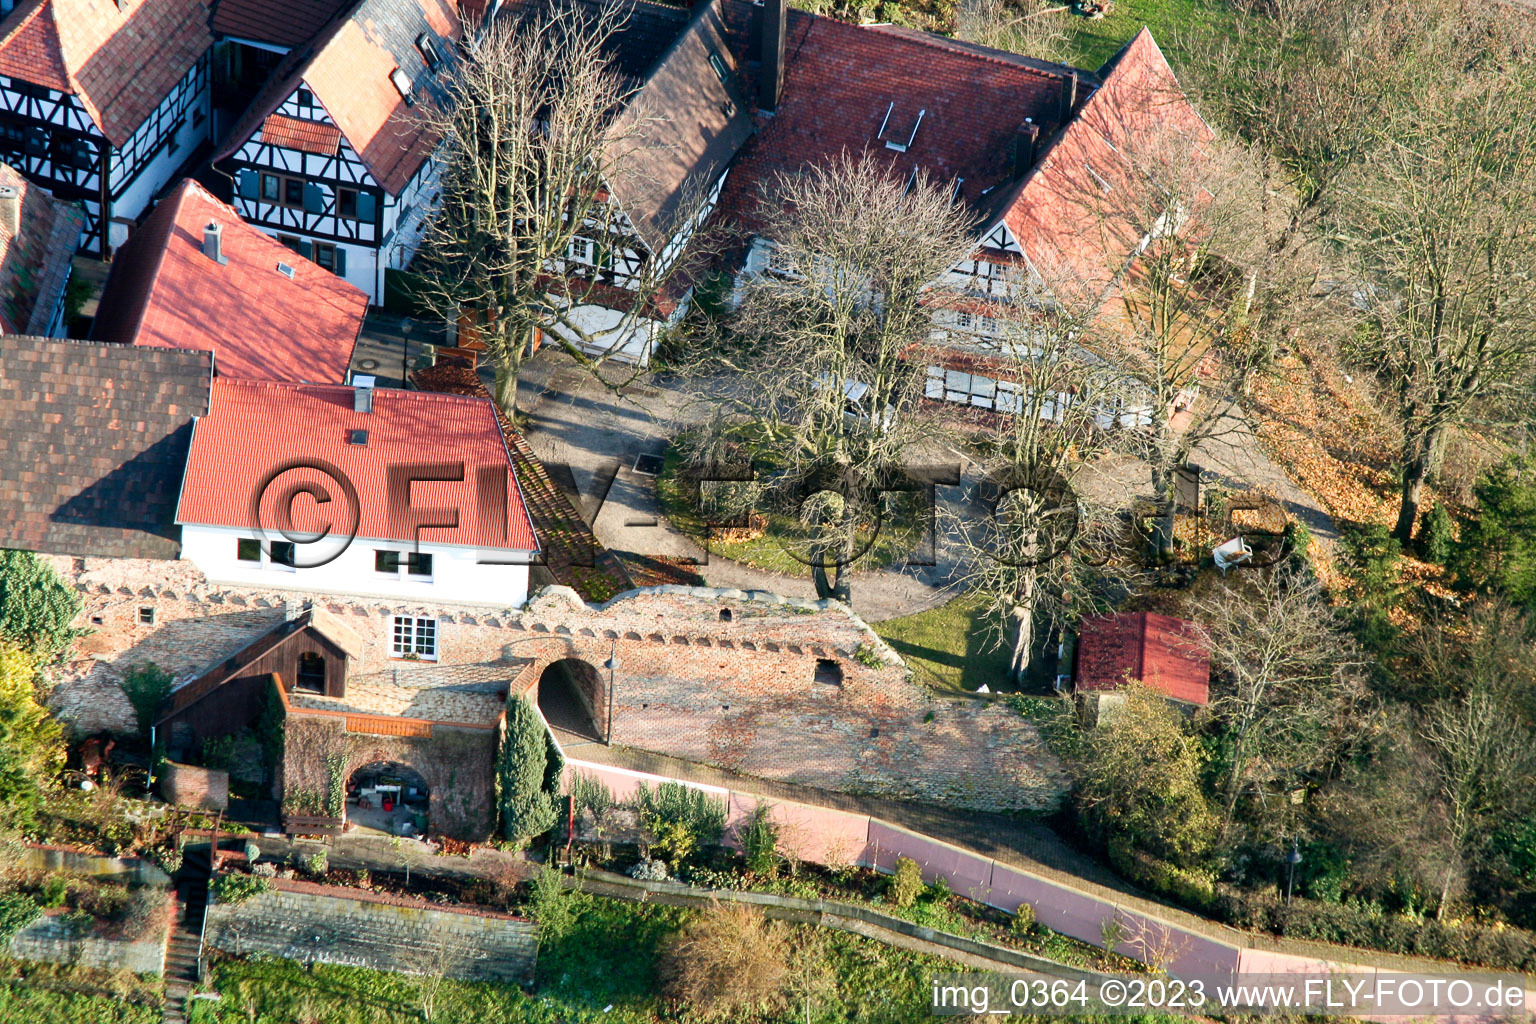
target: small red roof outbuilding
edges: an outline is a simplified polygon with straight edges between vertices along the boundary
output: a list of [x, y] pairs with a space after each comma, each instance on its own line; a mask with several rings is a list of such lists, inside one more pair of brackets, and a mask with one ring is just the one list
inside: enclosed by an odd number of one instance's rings
[[1085, 618], [1079, 626], [1075, 681], [1076, 691], [1114, 691], [1124, 686], [1128, 680], [1138, 680], [1170, 698], [1202, 706], [1209, 703], [1210, 660], [1208, 651], [1198, 642], [1193, 624], [1184, 620], [1155, 613], [1137, 612]]

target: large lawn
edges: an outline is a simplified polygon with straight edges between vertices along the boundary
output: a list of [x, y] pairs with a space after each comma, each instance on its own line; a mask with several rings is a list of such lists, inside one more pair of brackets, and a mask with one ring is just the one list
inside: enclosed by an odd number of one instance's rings
[[962, 595], [935, 609], [914, 615], [871, 624], [872, 628], [915, 669], [920, 680], [941, 691], [973, 692], [984, 683], [995, 692], [1005, 680], [1008, 666], [1008, 653], [988, 636], [981, 600], [972, 595]]

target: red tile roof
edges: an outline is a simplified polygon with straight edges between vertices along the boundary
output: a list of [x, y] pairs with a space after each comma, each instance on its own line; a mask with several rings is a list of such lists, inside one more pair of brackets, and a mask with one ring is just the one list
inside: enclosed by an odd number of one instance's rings
[[[95, 339], [140, 345], [213, 351], [218, 375], [263, 380], [339, 382], [344, 379], [368, 304], [364, 292], [298, 255], [245, 221], [189, 178], [162, 201], [118, 253], [100, 303], [93, 334]], [[221, 249], [228, 262], [219, 265], [203, 254], [204, 227], [211, 222], [223, 226]], [[277, 270], [279, 262], [294, 269], [292, 280]]]
[[[354, 388], [336, 385], [305, 385], [217, 378], [213, 384], [208, 415], [196, 423], [176, 522], [253, 529], [251, 502], [264, 492], [273, 500], [281, 488], [262, 488], [271, 474], [301, 459], [330, 463], [356, 489], [358, 538], [437, 543], [529, 552], [538, 546], [491, 401], [414, 391], [375, 389], [372, 412], [354, 412]], [[393, 467], [422, 464], [463, 466], [462, 481], [417, 482], [410, 486], [409, 505], [390, 499], [390, 472]], [[339, 515], [300, 500], [291, 505], [294, 529], [318, 533], [327, 524], [332, 535], [346, 532], [354, 513], [344, 508]], [[345, 505], [336, 481], [310, 470], [290, 470], [278, 477], [285, 487], [312, 480]], [[457, 527], [415, 527], [413, 515], [456, 508]], [[273, 530], [278, 522], [271, 499], [262, 503], [262, 526]], [[348, 444], [350, 431], [367, 430], [366, 444]], [[487, 490], [486, 472], [494, 485], [505, 484], [505, 491]]]
[[19, 195], [19, 230], [14, 236], [0, 223], [0, 330], [10, 334], [44, 335], [62, 296], [86, 217], [79, 206], [54, 199], [45, 189], [34, 185], [9, 165], [0, 164], [0, 185], [15, 188]]
[[[1108, 268], [1115, 267], [1129, 254], [1138, 239], [1107, 239], [1095, 213], [1083, 199], [1090, 194], [1088, 165], [1115, 187], [1130, 185], [1124, 180], [1125, 160], [1119, 155], [1132, 135], [1170, 128], [1201, 140], [1212, 139], [1212, 132], [1195, 111], [1148, 29], [1144, 28], [1098, 72], [1102, 82], [1010, 196], [1003, 217], [1023, 250], [1043, 270], [1070, 274], [1097, 286], [1107, 282]], [[1105, 245], [1114, 245], [1114, 253], [1104, 253]]]
[[[1012, 142], [1027, 117], [1046, 124], [1060, 120], [1071, 68], [1025, 62], [981, 48], [965, 48], [923, 33], [904, 34], [851, 25], [793, 10], [789, 11], [784, 86], [780, 106], [772, 118], [760, 118], [758, 134], [747, 143], [729, 175], [720, 203], [722, 210], [753, 228], [761, 188], [771, 187], [777, 175], [866, 151], [889, 164], [891, 176], [906, 179], [915, 167], [939, 184], [957, 183], [962, 196], [973, 204], [985, 204], [985, 194], [1012, 178]], [[907, 145], [904, 153], [887, 147], [887, 142]], [[748, 28], [738, 24], [738, 39]]]
[[0, 23], [0, 74], [78, 96], [102, 134], [115, 145], [122, 145], [213, 44], [204, 0], [25, 0]]
[[324, 156], [332, 156], [336, 154], [342, 135], [341, 130], [334, 124], [291, 117], [273, 112], [267, 116], [261, 125], [261, 141], [275, 145]]
[[427, 131], [391, 81], [391, 73], [399, 67], [412, 82], [414, 103], [429, 103], [437, 86], [414, 42], [424, 30], [439, 38], [442, 50], [451, 50], [462, 34], [462, 21], [450, 0], [365, 0], [348, 17], [335, 21], [308, 47], [292, 51], [218, 150], [214, 160], [223, 160], [238, 150], [297, 87], [306, 84], [377, 182], [390, 194], [398, 196], [437, 146], [437, 137]]
[[1195, 640], [1191, 622], [1147, 611], [1086, 618], [1079, 625], [1075, 685], [1078, 691], [1113, 691], [1124, 685], [1128, 680], [1139, 680], [1169, 697], [1201, 705], [1209, 704], [1209, 653]]
[[310, 40], [334, 17], [349, 5], [352, 0], [215, 0], [210, 21], [213, 31], [218, 34], [291, 48]]

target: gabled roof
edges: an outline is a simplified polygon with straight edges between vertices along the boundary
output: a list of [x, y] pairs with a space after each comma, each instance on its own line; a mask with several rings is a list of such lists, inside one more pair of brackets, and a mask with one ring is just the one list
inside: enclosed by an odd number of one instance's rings
[[1129, 680], [1137, 680], [1174, 699], [1204, 705], [1209, 703], [1209, 652], [1197, 642], [1192, 623], [1156, 613], [1138, 612], [1085, 618], [1079, 626], [1075, 682], [1077, 691], [1111, 691], [1121, 688]]
[[193, 418], [207, 411], [211, 364], [209, 353], [167, 349], [141, 350], [100, 343], [9, 335], [0, 337], [0, 512], [6, 547], [77, 556], [173, 559], [179, 556], [179, 533], [171, 523]]
[[[756, 214], [761, 189], [771, 187], [777, 175], [865, 153], [888, 165], [892, 176], [905, 179], [918, 169], [936, 184], [956, 186], [959, 196], [978, 210], [1013, 179], [1013, 142], [1029, 117], [1042, 126], [1041, 138], [1062, 119], [1073, 70], [928, 35], [857, 26], [793, 10], [788, 11], [784, 84], [779, 108], [771, 118], [760, 119], [758, 133], [744, 148], [722, 195], [720, 208], [751, 229], [758, 225]], [[753, 37], [753, 21], [763, 9], [744, 2], [732, 2], [726, 9], [738, 47]], [[1092, 85], [1079, 76], [1079, 99]]]
[[[358, 504], [356, 537], [407, 542], [420, 542], [522, 551], [534, 551], [538, 546], [491, 402], [470, 398], [394, 389], [375, 389], [370, 412], [355, 412], [353, 387], [249, 381], [220, 377], [213, 382], [209, 414], [197, 422], [177, 515], [178, 523], [252, 529], [252, 497], [269, 493], [270, 475], [302, 459], [330, 464], [355, 488]], [[391, 473], [402, 465], [461, 465], [463, 480], [412, 484], [409, 507], [391, 493]], [[293, 524], [299, 531], [343, 534], [351, 524], [352, 511], [306, 520], [305, 502], [293, 505]], [[415, 527], [410, 510], [457, 509], [457, 527]], [[366, 432], [362, 443], [351, 443], [355, 431]]]
[[355, 0], [214, 0], [210, 22], [213, 32], [218, 35], [265, 43], [289, 49], [309, 41], [329, 22], [347, 8]]
[[[272, 237], [245, 223], [233, 209], [188, 178], [166, 197], [117, 254], [95, 318], [94, 336], [99, 340], [150, 347], [193, 349], [214, 352], [218, 375], [263, 380], [337, 382], [344, 380], [368, 304], [366, 293], [291, 251]], [[203, 253], [204, 228], [211, 223], [222, 226], [222, 266]], [[292, 279], [278, 270], [279, 263], [293, 269]]]
[[204, 0], [25, 0], [0, 22], [0, 74], [78, 97], [103, 135], [116, 146], [124, 144], [171, 90], [208, 50], [212, 42]]
[[[1103, 284], [1108, 271], [1129, 254], [1137, 239], [1108, 239], [1083, 197], [1091, 194], [1089, 168], [1113, 184], [1131, 185], [1123, 180], [1125, 161], [1120, 154], [1133, 134], [1172, 129], [1203, 141], [1214, 135], [1192, 106], [1148, 29], [1144, 28], [1097, 72], [1102, 83], [1004, 202], [1001, 217], [1031, 260], [1052, 265], [1090, 284]], [[1114, 245], [1113, 253], [1102, 252], [1105, 245]]]
[[20, 204], [18, 232], [14, 235], [0, 223], [0, 332], [44, 335], [66, 285], [85, 220], [83, 211], [76, 205], [54, 199], [46, 190], [32, 184], [10, 165], [0, 164], [0, 185], [17, 189]]
[[447, 0], [363, 0], [352, 12], [330, 23], [311, 44], [292, 51], [217, 152], [216, 161], [230, 156], [261, 129], [269, 116], [302, 84], [307, 86], [376, 181], [392, 196], [401, 192], [437, 146], [437, 137], [425, 129], [390, 78], [398, 67], [410, 81], [414, 103], [431, 102], [439, 91], [436, 77], [415, 42], [424, 33], [431, 33], [442, 53], [449, 53], [462, 34], [462, 24], [455, 5]]
[[662, 247], [677, 227], [672, 223], [682, 204], [696, 205], [705, 197], [689, 193], [712, 185], [751, 134], [753, 124], [740, 90], [734, 55], [729, 46], [718, 0], [700, 1], [686, 28], [649, 71], [644, 82], [615, 120], [616, 137], [629, 136], [613, 154], [608, 184], [612, 195], [653, 250]]

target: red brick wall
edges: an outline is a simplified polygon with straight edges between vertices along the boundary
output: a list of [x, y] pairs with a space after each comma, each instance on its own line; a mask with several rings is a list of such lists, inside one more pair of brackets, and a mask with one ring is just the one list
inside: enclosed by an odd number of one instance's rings
[[229, 786], [228, 773], [174, 762], [166, 762], [160, 774], [160, 792], [168, 802], [181, 806], [213, 810], [227, 809], [229, 802]]
[[[400, 603], [212, 588], [184, 563], [89, 561], [84, 573], [73, 573], [66, 558], [59, 569], [79, 579], [87, 606], [82, 621], [104, 612], [110, 623], [83, 643], [94, 646], [101, 661], [76, 660], [57, 698], [62, 712], [82, 723], [106, 719], [121, 668], [147, 657], [189, 678], [236, 651], [313, 598], [363, 637], [363, 657], [349, 668], [350, 675], [432, 672], [433, 663], [394, 660], [389, 656], [391, 617], [400, 613], [437, 617], [440, 665], [504, 665], [510, 683], [530, 660], [538, 671], [563, 658], [576, 657], [593, 669], [587, 679], [609, 684], [604, 662], [613, 655], [613, 741], [768, 778], [984, 809], [1045, 807], [1059, 799], [1064, 775], [1031, 725], [1009, 709], [977, 701], [936, 700], [909, 679], [901, 661], [865, 624], [839, 605], [823, 606], [764, 594], [672, 587], [633, 591], [601, 606], [586, 606], [565, 588], [552, 588], [520, 610], [408, 606]], [[842, 669], [842, 685], [814, 682], [817, 659], [830, 659]], [[131, 620], [139, 604], [154, 604], [158, 625], [140, 628]], [[863, 647], [879, 665], [871, 668], [854, 656]], [[118, 690], [118, 717], [132, 721]]]

